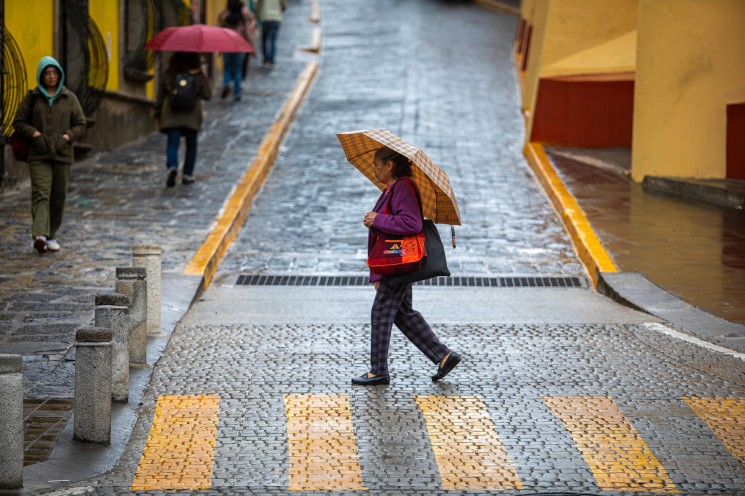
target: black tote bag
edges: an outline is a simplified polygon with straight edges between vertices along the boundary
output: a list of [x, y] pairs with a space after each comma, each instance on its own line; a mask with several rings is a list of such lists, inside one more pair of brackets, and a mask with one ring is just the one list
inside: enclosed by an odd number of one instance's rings
[[412, 283], [440, 276], [450, 276], [451, 274], [447, 266], [445, 251], [436, 225], [430, 220], [425, 219], [423, 222], [423, 231], [425, 238], [426, 255], [422, 267], [414, 271], [402, 274], [390, 275], [383, 276], [382, 281], [387, 284], [393, 286]]

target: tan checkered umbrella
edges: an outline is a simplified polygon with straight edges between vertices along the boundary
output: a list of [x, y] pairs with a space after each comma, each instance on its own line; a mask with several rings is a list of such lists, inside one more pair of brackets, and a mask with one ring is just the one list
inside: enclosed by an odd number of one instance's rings
[[414, 163], [412, 178], [421, 193], [423, 216], [439, 224], [461, 225], [458, 205], [447, 174], [430, 160], [424, 152], [386, 130], [360, 130], [349, 132], [338, 133], [337, 136], [349, 162], [359, 170], [382, 191], [386, 187], [375, 178], [373, 160], [375, 151], [383, 146], [387, 146], [410, 159]]

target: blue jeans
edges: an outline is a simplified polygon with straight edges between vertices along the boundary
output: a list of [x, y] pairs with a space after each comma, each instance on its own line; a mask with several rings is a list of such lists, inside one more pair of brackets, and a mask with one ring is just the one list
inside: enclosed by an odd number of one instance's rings
[[223, 59], [224, 67], [223, 74], [224, 86], [229, 87], [232, 81], [233, 85], [234, 96], [240, 96], [241, 90], [242, 69], [243, 61], [247, 53], [237, 52], [239, 53], [223, 53]]
[[186, 142], [186, 150], [183, 171], [184, 175], [192, 176], [195, 166], [197, 150], [197, 131], [192, 129], [182, 128], [171, 128], [167, 130], [166, 165], [168, 169], [178, 169], [178, 152], [182, 135]]
[[277, 37], [280, 26], [280, 21], [262, 21], [262, 45], [263, 59], [264, 63], [275, 64], [276, 46]]

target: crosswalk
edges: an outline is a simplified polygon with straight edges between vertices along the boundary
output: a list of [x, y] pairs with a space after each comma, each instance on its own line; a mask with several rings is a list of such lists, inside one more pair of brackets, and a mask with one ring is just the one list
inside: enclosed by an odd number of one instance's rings
[[[548, 396], [541, 399], [561, 423], [590, 469], [598, 488], [604, 491], [675, 494], [681, 493], [651, 448], [612, 398], [597, 396]], [[487, 490], [491, 491], [520, 490], [524, 485], [483, 400], [477, 396], [422, 396], [413, 397], [423, 420], [440, 476], [440, 489], [458, 491]], [[342, 394], [285, 394], [283, 398], [287, 434], [289, 473], [287, 489], [291, 491], [364, 491], [370, 484], [365, 483], [363, 466], [372, 460], [362, 459], [358, 450], [349, 396]], [[158, 398], [155, 415], [148, 439], [131, 486], [131, 490], [202, 490], [211, 488], [219, 428], [220, 397], [216, 395], [195, 396], [162, 396]], [[706, 424], [735, 458], [745, 465], [745, 398], [683, 397], [682, 401]]]

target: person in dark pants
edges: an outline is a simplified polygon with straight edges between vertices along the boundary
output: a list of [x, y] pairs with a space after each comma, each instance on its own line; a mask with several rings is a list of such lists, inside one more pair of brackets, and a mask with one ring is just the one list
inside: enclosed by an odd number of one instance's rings
[[[371, 272], [370, 279], [376, 290], [376, 294], [371, 313], [371, 371], [351, 380], [354, 385], [374, 385], [389, 384], [388, 358], [392, 328], [394, 323], [413, 344], [438, 366], [438, 372], [431, 377], [434, 382], [443, 378], [462, 360], [459, 355], [441, 343], [422, 315], [412, 307], [412, 284], [390, 285], [380, 275]], [[363, 223], [367, 227], [392, 236], [407, 236], [416, 234], [422, 230], [422, 217], [415, 184], [409, 178], [412, 173], [409, 159], [393, 150], [384, 147], [376, 151], [374, 158], [374, 167], [376, 178], [387, 186], [372, 211], [366, 214]], [[372, 246], [372, 236], [369, 232], [368, 243], [368, 254]], [[390, 194], [390, 212], [386, 210]]]
[[[202, 100], [209, 100], [211, 96], [211, 88], [208, 80], [201, 68], [201, 60], [198, 53], [188, 52], [175, 52], [169, 61], [169, 65], [161, 77], [159, 82], [155, 116], [160, 131], [167, 136], [166, 156], [167, 178], [166, 185], [171, 188], [175, 185], [178, 172], [178, 154], [181, 137], [186, 139], [186, 151], [183, 169], [182, 182], [185, 186], [194, 183], [193, 173], [195, 168], [197, 149], [197, 134], [201, 131], [203, 120]], [[184, 102], [188, 97], [182, 97], [178, 106], [174, 99], [177, 86], [190, 87], [193, 85], [194, 93], [193, 102]]]
[[74, 160], [73, 142], [85, 135], [87, 129], [85, 115], [75, 94], [64, 87], [65, 74], [59, 63], [53, 57], [43, 57], [39, 63], [37, 73], [38, 87], [27, 94], [22, 101], [13, 122], [14, 128], [23, 136], [31, 139], [28, 158], [32, 192], [32, 228], [33, 246], [40, 253], [61, 250], [56, 238], [57, 232], [61, 225], [69, 181], [70, 167]]
[[263, 65], [269, 69], [273, 69], [275, 65], [276, 49], [277, 38], [282, 19], [282, 14], [287, 8], [287, 0], [256, 0], [254, 7], [256, 14], [261, 21]]
[[[223, 27], [234, 30], [253, 46], [253, 34], [256, 24], [255, 16], [242, 0], [227, 0], [226, 8], [218, 15], [218, 23]], [[232, 88], [234, 101], [241, 101], [241, 81], [246, 78], [248, 71], [248, 61], [250, 57], [245, 53], [229, 53], [223, 53], [223, 88], [221, 94], [222, 99], [227, 97]]]

